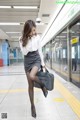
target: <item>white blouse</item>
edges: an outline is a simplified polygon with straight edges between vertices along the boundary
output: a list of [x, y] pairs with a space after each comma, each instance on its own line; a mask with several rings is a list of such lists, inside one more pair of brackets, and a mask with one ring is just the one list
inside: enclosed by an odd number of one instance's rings
[[23, 47], [22, 44], [22, 42], [20, 40], [19, 42], [21, 50], [23, 54], [23, 55], [27, 55], [29, 51], [30, 52], [38, 50], [39, 52], [40, 57], [41, 59], [41, 63], [43, 67], [45, 65], [44, 62], [42, 50], [41, 45], [40, 36], [39, 35], [35, 35], [37, 36], [33, 36], [28, 42], [27, 45]]

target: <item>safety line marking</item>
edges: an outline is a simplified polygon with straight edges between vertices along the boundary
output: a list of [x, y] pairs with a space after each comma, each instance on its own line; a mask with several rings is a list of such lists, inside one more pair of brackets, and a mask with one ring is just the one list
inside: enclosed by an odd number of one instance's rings
[[[23, 89], [15, 89], [7, 90], [9, 89], [5, 90], [0, 90], [0, 94], [6, 93], [9, 92], [7, 93], [12, 93], [23, 92], [27, 92], [29, 90], [25, 89], [21, 88]], [[41, 90], [36, 88], [33, 90], [37, 91]]]
[[64, 102], [64, 99], [62, 98], [54, 98], [53, 100], [56, 102]]

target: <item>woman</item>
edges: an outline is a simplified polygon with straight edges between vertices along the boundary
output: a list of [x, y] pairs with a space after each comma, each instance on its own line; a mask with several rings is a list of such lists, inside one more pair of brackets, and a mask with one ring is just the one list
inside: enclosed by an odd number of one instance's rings
[[20, 40], [20, 46], [21, 50], [24, 55], [24, 65], [25, 71], [28, 81], [29, 88], [28, 89], [30, 99], [31, 105], [31, 112], [33, 117], [36, 118], [36, 111], [34, 103], [34, 82], [36, 82], [40, 85], [44, 95], [46, 97], [48, 93], [47, 89], [46, 89], [44, 84], [40, 81], [36, 75], [42, 64], [43, 68], [45, 68], [45, 66], [43, 58], [42, 51], [40, 45], [40, 37], [37, 35], [36, 30], [36, 26], [34, 21], [30, 20], [28, 20], [27, 22], [26, 20], [24, 27], [22, 37]]

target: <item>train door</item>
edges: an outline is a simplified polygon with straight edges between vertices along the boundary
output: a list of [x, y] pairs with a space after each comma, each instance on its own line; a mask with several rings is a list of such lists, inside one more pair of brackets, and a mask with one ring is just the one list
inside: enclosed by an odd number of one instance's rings
[[75, 24], [70, 27], [70, 38], [71, 52], [71, 81], [76, 84], [76, 85], [80, 87], [80, 20], [78, 20]]

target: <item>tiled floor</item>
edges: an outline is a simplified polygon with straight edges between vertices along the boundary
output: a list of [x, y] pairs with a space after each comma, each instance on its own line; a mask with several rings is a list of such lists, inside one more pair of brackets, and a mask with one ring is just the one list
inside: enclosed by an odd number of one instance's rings
[[[4, 120], [33, 120], [36, 118], [31, 117], [30, 103], [28, 93], [28, 89], [27, 91], [28, 85], [27, 80], [25, 75], [23, 66], [9, 66], [11, 67], [6, 67], [0, 68], [0, 120], [3, 120], [2, 116], [2, 114], [5, 118]], [[45, 98], [41, 90], [36, 88], [35, 89], [35, 104], [36, 108], [37, 116], [36, 120], [80, 120], [76, 114], [72, 111], [72, 109], [66, 101], [64, 97], [61, 94], [56, 88], [56, 85], [53, 91], [49, 91], [48, 94], [47, 98]], [[68, 83], [68, 86], [73, 86], [73, 85]], [[57, 77], [56, 73], [55, 75], [55, 79]], [[7, 114], [7, 118], [6, 118], [6, 114]], [[76, 89], [78, 90], [77, 87]], [[76, 92], [75, 89], [74, 91]], [[64, 81], [63, 79], [62, 81]], [[60, 81], [61, 83], [61, 80]]]

